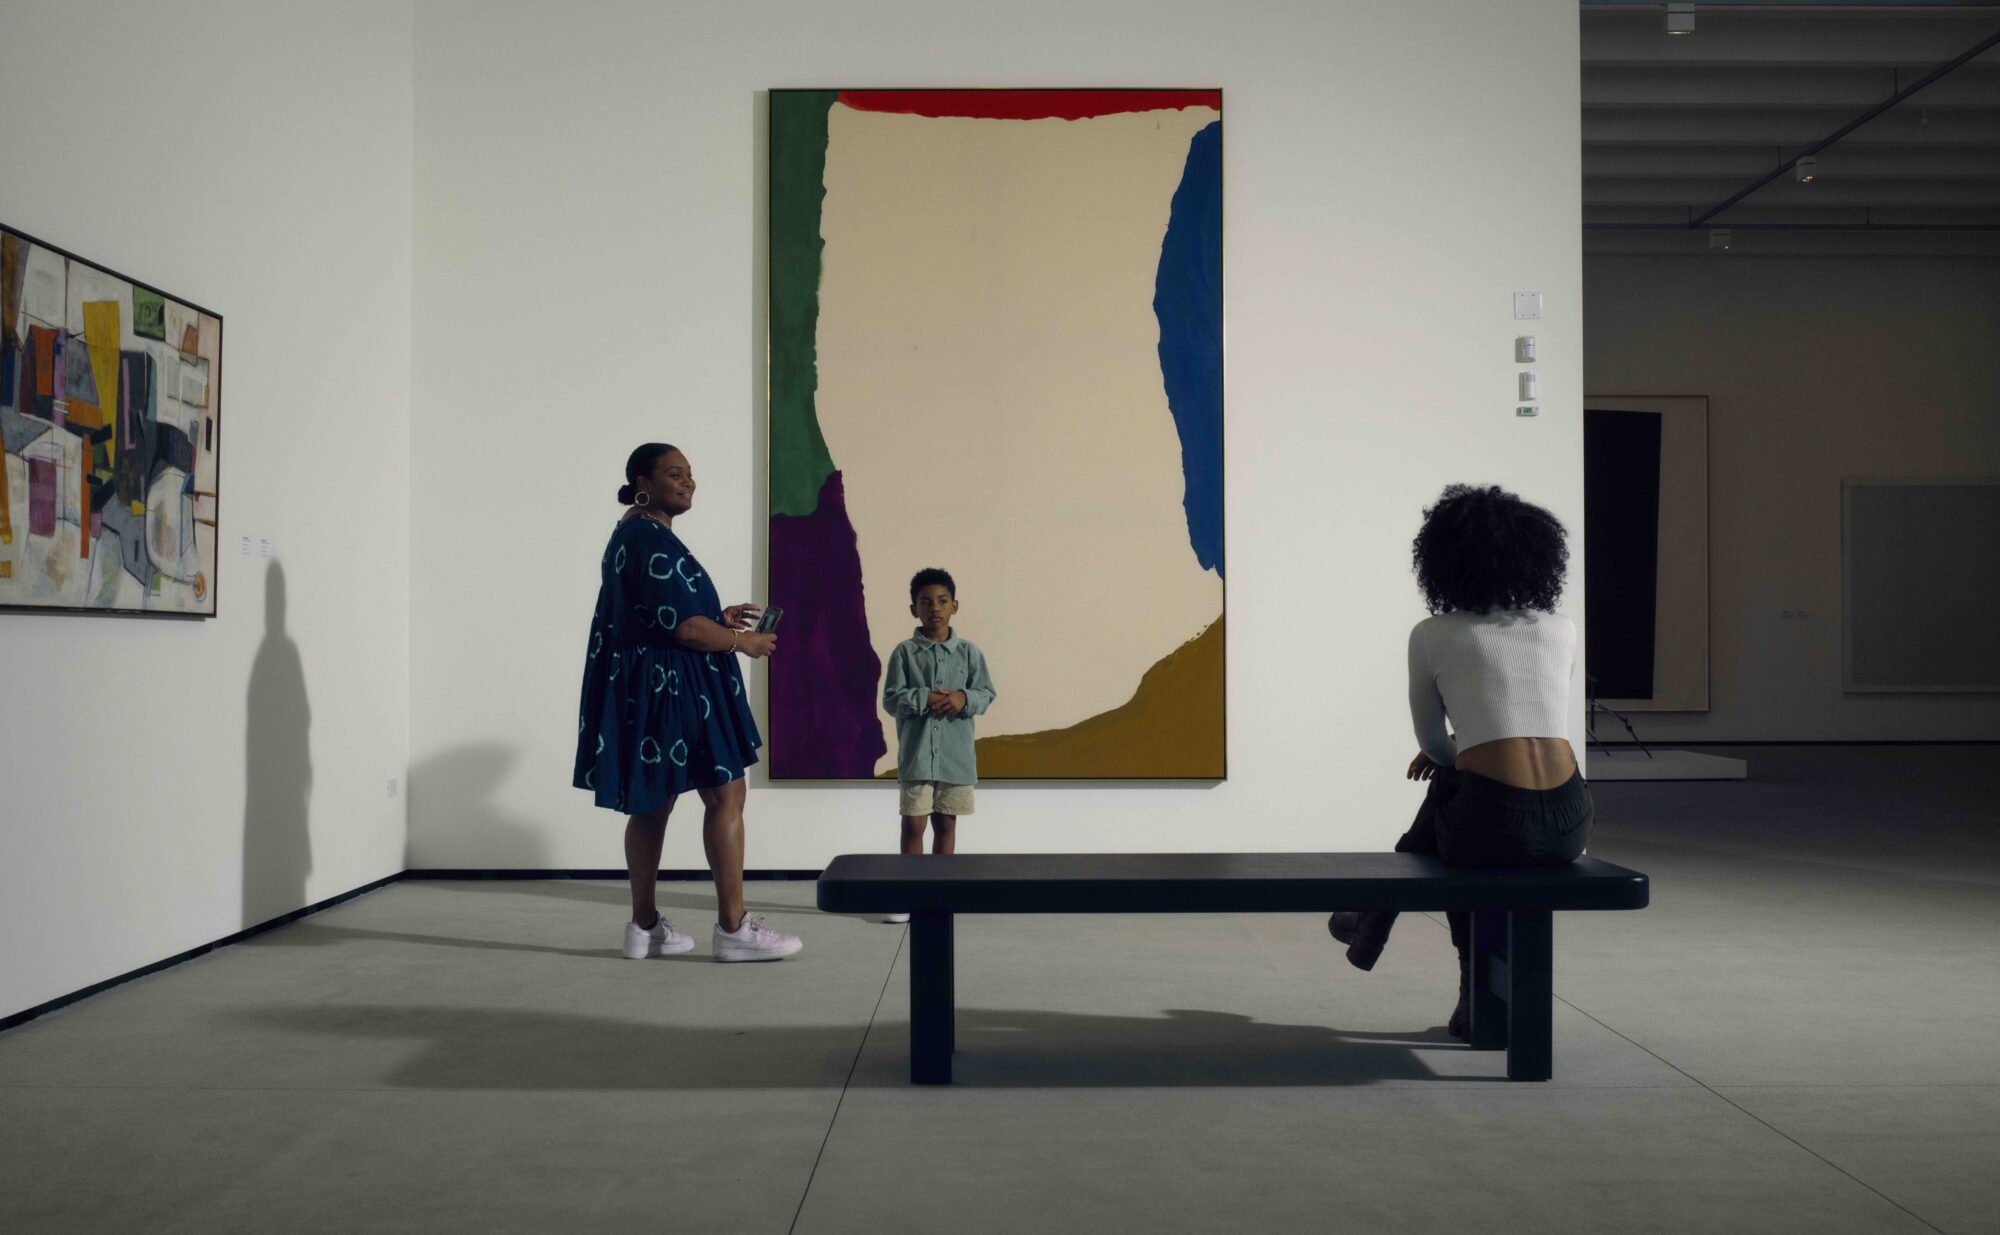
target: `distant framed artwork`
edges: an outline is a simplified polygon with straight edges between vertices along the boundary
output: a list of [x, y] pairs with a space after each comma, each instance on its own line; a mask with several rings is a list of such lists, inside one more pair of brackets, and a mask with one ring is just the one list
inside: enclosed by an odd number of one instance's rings
[[212, 617], [216, 613], [222, 318], [216, 313], [0, 224], [0, 511], [0, 609]]
[[1606, 706], [1630, 712], [1708, 712], [1710, 705], [1708, 458], [1706, 396], [1586, 395], [1584, 416], [1585, 504], [1585, 653], [1594, 699]]
[[769, 600], [787, 611], [769, 671], [769, 769], [774, 779], [859, 779], [895, 775], [894, 727], [880, 705], [883, 663], [914, 628], [907, 583], [921, 567], [953, 574], [961, 607], [954, 629], [984, 650], [998, 695], [978, 724], [981, 779], [1221, 779], [1226, 775], [1221, 91], [1191, 90], [778, 90], [770, 92]]
[[1991, 616], [2000, 606], [2000, 571], [1995, 570], [1996, 545], [2000, 545], [2000, 477], [1845, 477], [1841, 483], [1842, 604], [1842, 677], [1844, 693], [2000, 693], [2000, 647], [1993, 641]]

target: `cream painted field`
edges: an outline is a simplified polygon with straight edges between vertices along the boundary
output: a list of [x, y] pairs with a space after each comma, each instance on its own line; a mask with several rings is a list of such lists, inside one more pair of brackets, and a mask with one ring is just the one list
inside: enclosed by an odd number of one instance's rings
[[882, 658], [912, 631], [906, 581], [921, 566], [942, 566], [955, 575], [963, 608], [956, 627], [987, 652], [999, 692], [982, 736], [1065, 727], [1126, 702], [1145, 671], [1221, 615], [1222, 581], [1198, 566], [1187, 537], [1179, 441], [1162, 384], [1152, 300], [1161, 244], [1192, 136], [1219, 116], [1204, 108], [1120, 114], [1076, 121], [917, 118], [833, 106], [830, 115], [821, 231], [825, 241], [817, 339], [819, 421], [844, 485], [861, 552], [870, 638]]

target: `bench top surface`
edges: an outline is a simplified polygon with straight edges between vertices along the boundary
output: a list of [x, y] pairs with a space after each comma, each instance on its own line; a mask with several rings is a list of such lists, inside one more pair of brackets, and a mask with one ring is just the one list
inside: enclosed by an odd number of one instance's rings
[[1649, 903], [1649, 883], [1645, 874], [1588, 856], [1563, 867], [1452, 867], [1427, 854], [1369, 853], [1320, 853], [839, 855], [828, 865], [818, 881], [818, 907], [831, 912], [860, 913], [937, 910], [972, 913], [1043, 912], [1321, 912], [1339, 909], [1455, 910], [1459, 909], [1574, 910], [1640, 909]]

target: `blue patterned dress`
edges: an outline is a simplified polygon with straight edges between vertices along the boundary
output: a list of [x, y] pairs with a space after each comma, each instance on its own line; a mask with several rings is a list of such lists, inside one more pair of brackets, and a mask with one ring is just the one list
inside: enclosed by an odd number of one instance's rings
[[601, 586], [586, 652], [573, 785], [593, 792], [596, 805], [632, 815], [660, 810], [688, 789], [713, 787], [741, 777], [761, 745], [735, 654], [690, 651], [673, 641], [674, 627], [694, 615], [723, 623], [717, 590], [681, 539], [650, 517], [624, 520], [611, 535], [601, 566]]

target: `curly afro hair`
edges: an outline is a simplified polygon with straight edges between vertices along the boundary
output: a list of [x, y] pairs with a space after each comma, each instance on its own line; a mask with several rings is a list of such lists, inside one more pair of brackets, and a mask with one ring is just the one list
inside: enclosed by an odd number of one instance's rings
[[951, 575], [943, 569], [931, 567], [921, 570], [914, 575], [910, 582], [911, 605], [915, 605], [923, 589], [932, 585], [942, 585], [955, 600], [955, 583]]
[[1465, 611], [1483, 614], [1508, 609], [1554, 610], [1564, 587], [1568, 557], [1566, 528], [1549, 512], [1497, 486], [1480, 487], [1456, 484], [1445, 487], [1437, 502], [1424, 510], [1424, 521], [1412, 544], [1412, 564], [1430, 614]]

